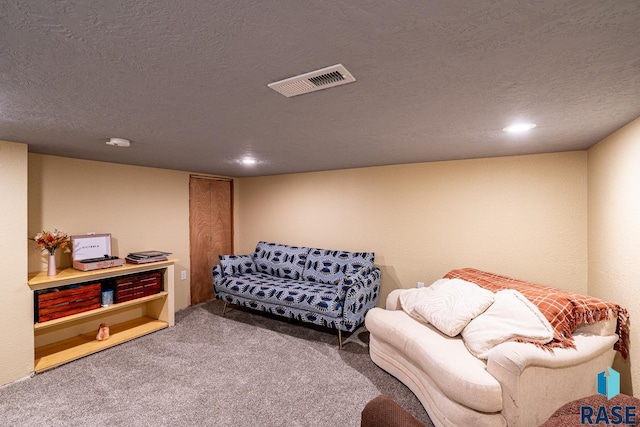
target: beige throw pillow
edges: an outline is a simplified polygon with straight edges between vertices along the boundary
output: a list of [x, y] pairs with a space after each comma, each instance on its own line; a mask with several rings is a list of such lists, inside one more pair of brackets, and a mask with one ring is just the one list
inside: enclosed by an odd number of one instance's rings
[[423, 296], [430, 292], [431, 292], [428, 287], [424, 288], [413, 288], [405, 290], [400, 293], [399, 299], [400, 305], [403, 311], [408, 315], [414, 319], [424, 324], [428, 324], [429, 322], [417, 313], [414, 311], [415, 306], [420, 300]]
[[448, 279], [448, 281], [440, 283], [429, 292], [425, 293], [418, 303], [412, 308], [414, 312], [425, 319], [443, 333], [451, 337], [458, 335], [471, 320], [486, 310], [493, 302], [495, 296], [492, 292], [482, 288], [475, 284], [461, 279]]

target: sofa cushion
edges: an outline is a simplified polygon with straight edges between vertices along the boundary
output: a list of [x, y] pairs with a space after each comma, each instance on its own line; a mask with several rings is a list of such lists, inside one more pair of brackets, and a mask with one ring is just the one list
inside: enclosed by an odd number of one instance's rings
[[338, 286], [334, 285], [308, 282], [272, 276], [264, 273], [254, 273], [252, 274], [243, 274], [224, 277], [217, 287], [230, 294], [277, 305], [293, 307], [302, 310], [322, 314], [326, 316], [338, 317], [343, 315], [343, 303], [339, 297]]
[[490, 291], [484, 289], [473, 283], [458, 279], [440, 279], [437, 287], [430, 292], [425, 292], [418, 303], [416, 303], [413, 310], [442, 332], [451, 337], [458, 335], [471, 320], [486, 310], [494, 302], [494, 294]]
[[253, 254], [253, 258], [258, 272], [282, 278], [297, 280], [301, 278], [305, 265], [309, 248], [292, 246], [265, 242], [259, 242]]
[[251, 255], [220, 255], [219, 257], [222, 270], [224, 275], [230, 275], [256, 272], [256, 266]]
[[396, 349], [415, 366], [427, 375], [448, 398], [474, 410], [488, 413], [497, 412], [502, 409], [502, 390], [498, 381], [486, 371], [486, 363], [470, 354], [460, 337], [451, 338], [441, 333], [431, 325], [424, 325], [413, 319], [401, 310], [386, 310], [379, 308], [372, 308], [366, 316], [366, 326], [372, 335]]
[[352, 252], [311, 248], [307, 257], [302, 279], [308, 281], [329, 284], [337, 284], [346, 276], [354, 274], [363, 269], [373, 268], [374, 264], [374, 253], [370, 252]]
[[516, 339], [524, 339], [528, 342], [534, 342], [542, 344], [550, 342], [554, 335], [554, 329], [541, 312], [519, 292], [514, 290], [501, 290], [496, 293], [494, 303], [484, 312], [470, 322], [462, 331], [462, 337], [469, 351], [477, 357], [486, 360], [491, 349], [497, 345], [506, 341]]

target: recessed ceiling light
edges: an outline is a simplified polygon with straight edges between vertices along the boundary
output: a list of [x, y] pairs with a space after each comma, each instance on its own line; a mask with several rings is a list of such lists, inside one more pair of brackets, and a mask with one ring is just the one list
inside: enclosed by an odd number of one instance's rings
[[257, 160], [252, 158], [244, 158], [240, 160], [241, 163], [245, 165], [255, 165], [257, 162]]
[[130, 145], [130, 141], [126, 139], [122, 138], [117, 138], [113, 137], [106, 141], [107, 146], [108, 145], [120, 147], [129, 147]]
[[517, 123], [504, 128], [503, 127], [503, 131], [510, 133], [524, 133], [536, 127], [536, 124], [530, 123]]

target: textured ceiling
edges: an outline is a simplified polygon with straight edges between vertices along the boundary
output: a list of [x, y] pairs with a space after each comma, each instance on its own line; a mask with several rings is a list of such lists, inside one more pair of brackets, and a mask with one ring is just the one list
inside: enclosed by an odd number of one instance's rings
[[[0, 5], [0, 139], [27, 143], [31, 152], [239, 177], [416, 162], [586, 149], [640, 115], [640, 0], [578, 0], [570, 1], [420, 0], [256, 1], [93, 0], [63, 1], [4, 0]], [[341, 62], [357, 78], [357, 82], [288, 99], [266, 87], [268, 83]], [[500, 130], [518, 118], [539, 124], [529, 135], [514, 137]], [[131, 139], [130, 149], [106, 146], [109, 136]], [[248, 168], [236, 160], [246, 155], [256, 156], [260, 163]]]

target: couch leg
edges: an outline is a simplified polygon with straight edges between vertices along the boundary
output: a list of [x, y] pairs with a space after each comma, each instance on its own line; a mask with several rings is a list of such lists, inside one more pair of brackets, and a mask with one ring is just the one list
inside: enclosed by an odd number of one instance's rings
[[338, 329], [339, 343], [339, 349], [342, 349], [343, 348], [342, 335], [341, 331], [342, 330]]
[[228, 303], [226, 302], [224, 302], [222, 313], [222, 316], [226, 315], [225, 314], [225, 313], [227, 306]]

